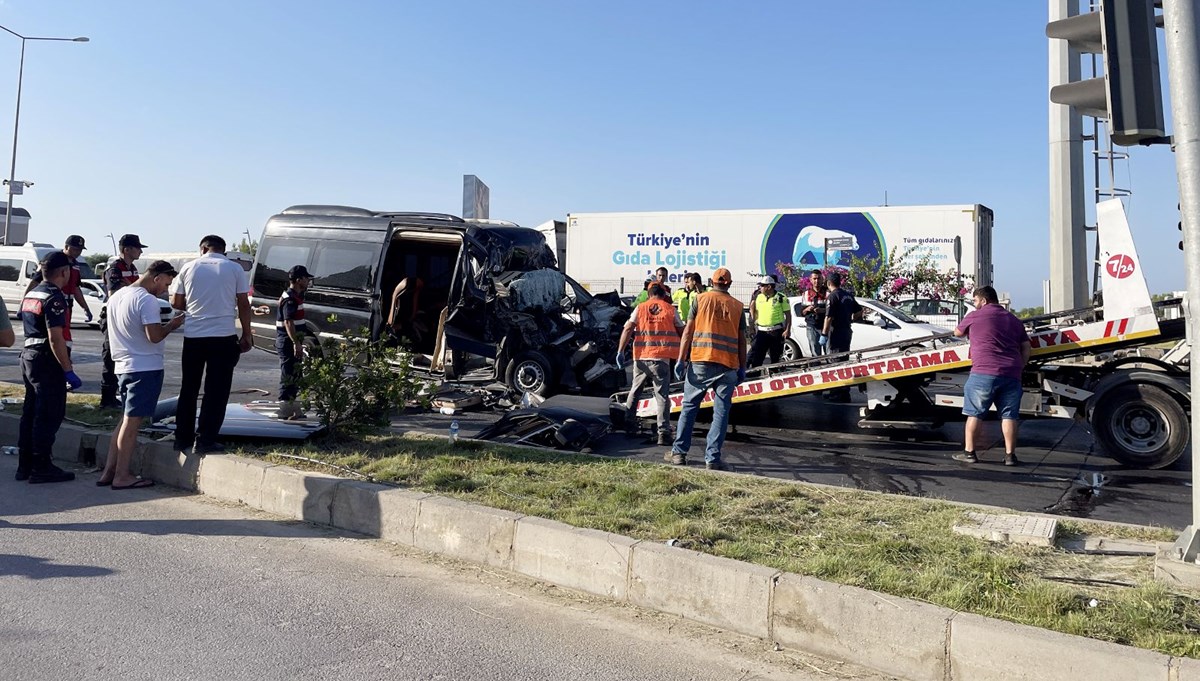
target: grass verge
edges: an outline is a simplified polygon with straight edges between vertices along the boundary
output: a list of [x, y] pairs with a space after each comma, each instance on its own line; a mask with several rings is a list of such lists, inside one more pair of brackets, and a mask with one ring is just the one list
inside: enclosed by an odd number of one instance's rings
[[[448, 443], [442, 438], [422, 439], [398, 436], [373, 436], [340, 444], [243, 450], [249, 454], [303, 456], [354, 470], [380, 481], [454, 497], [499, 508], [651, 541], [675, 539], [686, 548], [936, 604], [958, 610], [1183, 656], [1200, 657], [1200, 603], [1194, 597], [1172, 592], [1154, 580], [1152, 559], [1136, 558], [1101, 564], [1102, 559], [1053, 549], [992, 543], [955, 534], [951, 529], [966, 513], [961, 507], [931, 500], [838, 489], [625, 461], [526, 450], [475, 442]], [[1172, 532], [1149, 529], [1124, 533], [1140, 539], [1171, 540]], [[1096, 531], [1096, 526], [1073, 521], [1067, 527], [1073, 536]], [[296, 460], [276, 457], [278, 462], [296, 466]]]
[[[99, 428], [114, 428], [120, 420], [122, 412], [118, 409], [99, 409], [99, 395], [68, 393], [66, 415], [67, 420], [79, 424]], [[23, 398], [25, 394], [24, 386], [12, 383], [0, 382], [0, 398], [12, 397]], [[19, 415], [21, 411], [21, 404], [4, 405], [4, 410]]]

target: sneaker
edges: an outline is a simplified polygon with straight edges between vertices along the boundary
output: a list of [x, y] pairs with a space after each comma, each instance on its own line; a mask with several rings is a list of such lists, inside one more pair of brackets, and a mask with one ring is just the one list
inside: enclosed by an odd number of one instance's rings
[[221, 454], [225, 452], [225, 447], [219, 443], [209, 443], [197, 442], [190, 452], [199, 456], [204, 456], [208, 454]]
[[713, 461], [706, 462], [705, 466], [707, 470], [728, 471], [729, 467], [720, 460], [715, 460]]
[[978, 461], [976, 454], [972, 451], [962, 451], [951, 456], [954, 460], [966, 463], [977, 463]]
[[664, 432], [659, 432], [657, 439], [657, 446], [671, 446], [673, 443], [673, 438], [671, 434]]
[[29, 484], [38, 484], [64, 482], [74, 480], [76, 476], [74, 472], [65, 471], [52, 464], [39, 470], [32, 471], [29, 475], [28, 480]]
[[686, 465], [686, 456], [682, 454], [671, 453], [670, 464], [678, 466], [682, 466]]
[[1020, 462], [1015, 453], [1016, 452], [1009, 452], [1005, 454], [1004, 463], [1005, 466], [1016, 466], [1020, 465]]

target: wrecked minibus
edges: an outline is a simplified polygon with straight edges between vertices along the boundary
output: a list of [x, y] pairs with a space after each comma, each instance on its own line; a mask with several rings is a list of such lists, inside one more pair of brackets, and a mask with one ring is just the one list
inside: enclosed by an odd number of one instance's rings
[[345, 206], [297, 205], [271, 217], [264, 228], [251, 272], [254, 345], [275, 352], [275, 317], [279, 297], [288, 286], [288, 269], [302, 264], [315, 276], [305, 298], [306, 319], [316, 336], [340, 338], [347, 332], [367, 329], [372, 339], [395, 338], [413, 353], [413, 369], [442, 380], [499, 383], [514, 392], [546, 396], [558, 393], [609, 395], [624, 385], [625, 371], [613, 363], [621, 329], [631, 313], [615, 293], [594, 295], [555, 268], [554, 255], [540, 232], [502, 221], [465, 219], [447, 214], [373, 211]]

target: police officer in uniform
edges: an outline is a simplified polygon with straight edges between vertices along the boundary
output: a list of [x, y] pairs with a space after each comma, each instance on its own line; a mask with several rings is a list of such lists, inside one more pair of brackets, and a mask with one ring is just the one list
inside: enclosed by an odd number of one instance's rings
[[[109, 297], [118, 290], [137, 281], [140, 276], [133, 262], [140, 257], [145, 246], [136, 234], [125, 234], [119, 240], [119, 253], [108, 261], [104, 275], [104, 284]], [[100, 329], [103, 335], [101, 350], [103, 366], [101, 381], [100, 404], [101, 408], [119, 408], [121, 405], [117, 398], [118, 383], [108, 338], [106, 308], [101, 308]]]
[[296, 265], [288, 271], [290, 286], [283, 293], [278, 302], [275, 345], [280, 362], [280, 389], [278, 398], [281, 404], [278, 418], [290, 419], [303, 417], [303, 413], [295, 403], [299, 390], [300, 373], [304, 352], [303, 340], [308, 330], [304, 308], [304, 294], [310, 286], [313, 276], [304, 265]]
[[776, 280], [773, 275], [765, 275], [758, 282], [759, 292], [750, 305], [751, 318], [755, 326], [756, 332], [747, 357], [748, 367], [752, 368], [761, 365], [768, 354], [772, 363], [778, 362], [782, 353], [784, 341], [790, 337], [791, 314], [786, 297], [775, 291]]
[[83, 384], [74, 371], [63, 333], [67, 320], [67, 301], [60, 288], [69, 282], [72, 260], [62, 251], [49, 254], [41, 263], [43, 282], [29, 292], [22, 301], [19, 315], [24, 325], [24, 347], [21, 354], [22, 373], [26, 389], [18, 443], [19, 457], [16, 481], [27, 480], [31, 483], [49, 483], [73, 480], [75, 475], [52, 464], [51, 455], [54, 442], [65, 415], [67, 385], [76, 390]]

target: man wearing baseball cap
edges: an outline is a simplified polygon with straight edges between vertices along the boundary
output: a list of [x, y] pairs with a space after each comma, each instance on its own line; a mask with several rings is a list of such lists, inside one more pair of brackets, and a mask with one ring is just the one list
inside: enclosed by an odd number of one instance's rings
[[[119, 253], [109, 260], [104, 275], [104, 282], [107, 295], [111, 297], [116, 291], [137, 281], [139, 277], [134, 261], [141, 257], [142, 251], [146, 246], [136, 234], [124, 234], [119, 241]], [[100, 404], [101, 408], [118, 408], [122, 405], [117, 399], [118, 381], [115, 371], [115, 367], [107, 332], [106, 308], [102, 308], [100, 323], [101, 330], [104, 335], [101, 348], [103, 368], [101, 379]]]
[[283, 293], [278, 302], [275, 345], [280, 362], [279, 418], [288, 419], [300, 418], [304, 415], [295, 402], [299, 392], [299, 383], [304, 352], [304, 339], [308, 331], [304, 307], [304, 294], [311, 284], [313, 276], [304, 265], [296, 265], [288, 271], [290, 286]]
[[[81, 275], [78, 259], [85, 248], [85, 241], [83, 237], [78, 235], [69, 235], [65, 241], [62, 252], [69, 258], [71, 268], [67, 283], [60, 289], [67, 302], [67, 316], [66, 323], [63, 329], [63, 336], [68, 348], [71, 348], [72, 337], [70, 328], [73, 305], [77, 304], [81, 306], [85, 314], [85, 322], [91, 323], [93, 316], [86, 299], [80, 287]], [[26, 293], [44, 281], [40, 269], [30, 280]]]
[[177, 273], [173, 266], [165, 260], [155, 260], [133, 284], [123, 287], [110, 298], [106, 306], [108, 313], [107, 331], [123, 397], [123, 417], [111, 437], [106, 464], [96, 485], [109, 486], [115, 490], [134, 489], [152, 486], [155, 482], [135, 476], [130, 467], [137, 444], [138, 432], [144, 419], [153, 417], [160, 396], [165, 374], [164, 347], [162, 341], [184, 323], [184, 316], [177, 316], [165, 325], [161, 322], [158, 297], [166, 292]]
[[790, 337], [791, 315], [786, 297], [776, 291], [776, 281], [774, 275], [765, 275], [758, 280], [759, 294], [750, 307], [751, 319], [755, 326], [755, 334], [748, 353], [747, 366], [751, 368], [758, 366], [769, 356], [771, 363], [778, 362], [781, 356], [785, 340]]
[[712, 276], [713, 289], [697, 297], [684, 330], [678, 363], [675, 370], [676, 378], [684, 381], [684, 398], [675, 438], [671, 450], [664, 456], [674, 465], [685, 465], [695, 422], [700, 406], [709, 390], [713, 390], [713, 416], [706, 443], [706, 469], [727, 470], [721, 456], [734, 389], [744, 380], [747, 354], [743, 305], [728, 293], [732, 278], [729, 270], [721, 267]]

